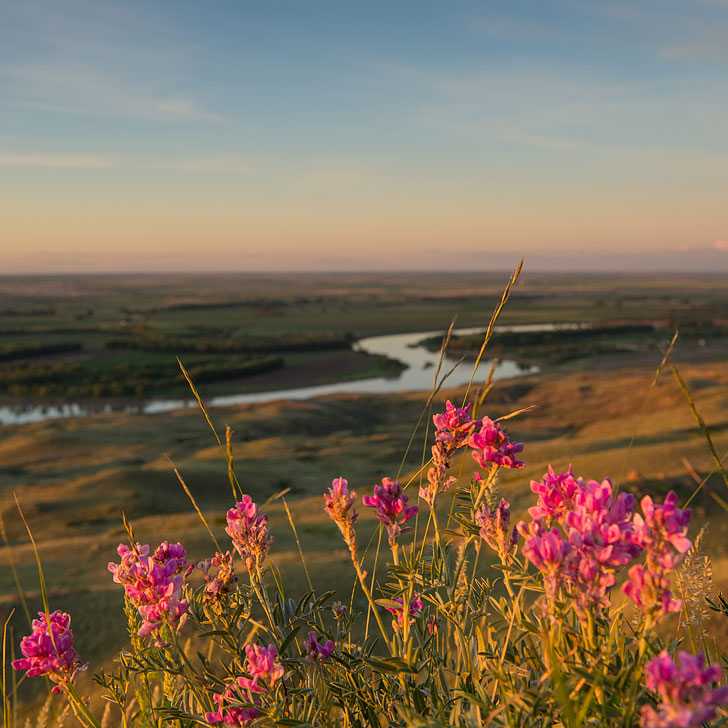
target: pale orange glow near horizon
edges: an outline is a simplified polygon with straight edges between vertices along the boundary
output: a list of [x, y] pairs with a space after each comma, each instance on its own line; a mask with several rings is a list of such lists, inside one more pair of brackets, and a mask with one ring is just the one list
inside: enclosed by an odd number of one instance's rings
[[62, 5], [42, 0], [14, 6], [0, 32], [0, 274], [152, 270], [467, 269], [509, 265], [523, 255], [538, 269], [649, 269], [728, 271], [727, 158], [723, 120], [728, 112], [727, 54], [709, 42], [728, 21], [719, 7], [665, 1], [659, 9], [637, 0], [629, 13], [611, 13], [594, 5], [576, 12], [551, 1], [474, 8], [458, 2], [397, 11], [375, 2], [365, 13], [353, 6], [331, 6], [322, 26], [294, 3], [284, 18], [262, 5], [235, 5], [216, 11], [167, 3], [123, 8], [78, 0]]

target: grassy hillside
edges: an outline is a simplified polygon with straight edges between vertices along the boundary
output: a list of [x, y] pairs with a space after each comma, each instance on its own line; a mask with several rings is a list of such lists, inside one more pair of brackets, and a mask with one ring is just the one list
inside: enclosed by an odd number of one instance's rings
[[[123, 384], [147, 368], [157, 388], [186, 386], [175, 365], [174, 348], [203, 340], [211, 346], [183, 354], [188, 369], [228, 371], [233, 358], [281, 358], [282, 367], [246, 376], [242, 387], [272, 389], [377, 373], [384, 364], [338, 345], [354, 336], [445, 327], [457, 310], [459, 326], [484, 325], [503, 285], [503, 275], [361, 276], [197, 277], [0, 279], [0, 372], [59, 366], [80, 368], [87, 385], [93, 377]], [[683, 328], [674, 356], [723, 457], [728, 448], [728, 353], [722, 332], [727, 324], [728, 292], [719, 278], [565, 277], [531, 275], [519, 282], [501, 323], [583, 322], [598, 326], [646, 326], [657, 335], [644, 338], [642, 330], [621, 329], [631, 346], [586, 347], [559, 358], [564, 341], [501, 341], [504, 355], [515, 345], [544, 367], [541, 375], [496, 383], [480, 412], [495, 418], [523, 408], [533, 408], [507, 424], [514, 439], [525, 443], [526, 470], [504, 474], [500, 488], [520, 516], [533, 503], [528, 480], [540, 477], [550, 463], [560, 472], [572, 464], [576, 473], [598, 480], [606, 476], [637, 494], [677, 491], [683, 503], [697, 488], [691, 470], [702, 480], [714, 464], [681, 392], [668, 371], [650, 388], [661, 354], [657, 346], [676, 324]], [[28, 628], [13, 569], [32, 613], [41, 605], [35, 561], [13, 499], [16, 494], [37, 539], [53, 607], [72, 612], [78, 650], [94, 671], [110, 660], [125, 640], [122, 591], [105, 568], [126, 536], [121, 521], [122, 512], [132, 521], [138, 540], [156, 545], [162, 540], [182, 541], [192, 562], [211, 556], [215, 549], [169, 464], [177, 466], [221, 543], [227, 543], [223, 516], [233, 502], [224, 458], [199, 410], [185, 410], [148, 416], [114, 412], [0, 429], [0, 505], [6, 542], [0, 549], [0, 618], [10, 618], [11, 641], [15, 646]], [[214, 410], [211, 417], [220, 432], [231, 426], [236, 471], [244, 490], [266, 506], [275, 538], [271, 559], [293, 595], [307, 590], [306, 576], [280, 494], [284, 491], [315, 587], [340, 589], [346, 600], [353, 584], [346, 548], [324, 513], [321, 493], [340, 475], [363, 496], [385, 475], [413, 481], [408, 492], [416, 499], [418, 469], [430, 453], [430, 417], [449, 398], [462, 401], [464, 390], [442, 392], [428, 412], [422, 412], [428, 395], [331, 396], [305, 402], [282, 401]], [[696, 528], [708, 523], [705, 546], [713, 561], [717, 588], [728, 591], [728, 519], [718, 500], [728, 498], [724, 483], [713, 473], [693, 502]], [[202, 375], [199, 389], [205, 397], [241, 386], [242, 380]], [[364, 513], [356, 524], [362, 543], [379, 534], [376, 520]], [[31, 702], [44, 692], [43, 681], [27, 681], [18, 690]], [[312, 346], [276, 352], [270, 341], [291, 342], [293, 333]], [[468, 456], [462, 463], [463, 478], [471, 475], [475, 463]], [[83, 692], [94, 692], [87, 673], [80, 684]], [[128, 347], [104, 346], [119, 339], [131, 343]], [[473, 342], [459, 342], [466, 354]]]
[[[14, 607], [13, 625], [15, 640], [27, 627], [9, 565], [13, 561], [33, 611], [40, 605], [34, 559], [12, 498], [16, 493], [39, 543], [53, 606], [72, 612], [79, 650], [94, 670], [110, 658], [124, 640], [123, 596], [105, 568], [119, 542], [125, 539], [120, 512], [127, 514], [141, 542], [182, 541], [195, 562], [215, 551], [166, 458], [175, 463], [212, 525], [219, 540], [225, 543], [224, 512], [233, 503], [224, 461], [200, 412], [183, 411], [169, 415], [142, 416], [107, 414], [65, 422], [47, 422], [6, 430], [0, 445], [0, 505], [9, 543], [0, 552], [0, 603], [4, 619]], [[528, 480], [540, 477], [550, 462], [559, 471], [572, 464], [576, 473], [599, 479], [606, 476], [636, 493], [664, 493], [674, 488], [684, 501], [696, 487], [687, 472], [684, 457], [702, 477], [713, 467], [709, 453], [677, 386], [667, 373], [651, 391], [652, 368], [635, 368], [526, 378], [496, 385], [481, 413], [496, 417], [526, 406], [535, 408], [508, 424], [510, 433], [525, 445], [526, 470], [508, 472], [500, 487], [519, 515], [532, 503]], [[426, 397], [421, 394], [369, 397], [337, 396], [306, 402], [285, 401], [217, 410], [211, 413], [218, 427], [232, 426], [236, 470], [243, 488], [261, 503], [285, 490], [313, 581], [320, 588], [338, 588], [348, 595], [352, 580], [345, 547], [323, 511], [321, 494], [333, 478], [342, 475], [363, 495], [384, 475], [395, 476]], [[682, 368], [721, 455], [728, 451], [728, 371], [723, 365], [701, 364]], [[696, 524], [710, 523], [705, 543], [714, 563], [717, 587], [727, 590], [728, 520], [711, 495], [727, 497], [723, 483], [714, 475], [694, 502]], [[305, 576], [281, 499], [266, 506], [276, 540], [271, 555], [292, 594], [306, 591]], [[420, 430], [401, 471], [406, 480], [417, 472], [425, 446], [424, 430]], [[364, 513], [357, 526], [364, 540], [376, 531], [376, 520]], [[472, 470], [475, 462], [468, 458], [461, 463], [465, 478]], [[463, 390], [446, 393], [453, 401], [463, 398]], [[42, 681], [22, 689], [43, 691]], [[415, 498], [417, 482], [409, 490]]]

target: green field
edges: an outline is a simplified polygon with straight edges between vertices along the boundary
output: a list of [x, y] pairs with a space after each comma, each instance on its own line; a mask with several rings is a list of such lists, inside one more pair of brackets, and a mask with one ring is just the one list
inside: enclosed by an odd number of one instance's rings
[[[507, 276], [494, 274], [369, 274], [273, 276], [79, 276], [36, 278], [0, 278], [0, 399], [9, 402], [26, 398], [137, 397], [185, 393], [186, 384], [176, 365], [176, 355], [216, 392], [265, 390], [268, 371], [273, 389], [396, 372], [396, 363], [351, 352], [352, 341], [368, 335], [446, 328], [456, 313], [459, 326], [485, 326]], [[584, 359], [588, 365], [606, 354], [622, 354], [625, 361], [653, 348], [679, 328], [700, 359], [724, 356], [727, 327], [728, 293], [721, 277], [552, 276], [524, 273], [501, 320], [505, 323], [582, 322], [598, 327], [637, 325], [650, 326], [655, 333], [648, 337], [614, 335], [605, 346], [572, 344], [565, 357], [558, 342], [552, 348], [493, 343], [493, 353], [552, 366]]]
[[[212, 554], [214, 548], [171, 468], [170, 459], [178, 468], [221, 542], [225, 542], [224, 513], [233, 503], [224, 459], [202, 414], [194, 409], [161, 415], [105, 414], [0, 429], [0, 504], [7, 542], [0, 550], [0, 618], [16, 610], [10, 622], [14, 644], [28, 628], [10, 564], [14, 564], [32, 611], [40, 605], [35, 559], [13, 501], [16, 494], [38, 541], [53, 607], [72, 612], [79, 651], [92, 672], [108, 662], [124, 641], [123, 598], [106, 569], [124, 535], [120, 513], [125, 512], [141, 542], [182, 541], [194, 562]], [[65, 341], [47, 328], [91, 327], [73, 316], [93, 308], [94, 328], [111, 327], [122, 309], [148, 311], [145, 324], [168, 335], [181, 336], [232, 328], [248, 336], [330, 332], [362, 335], [445, 326], [455, 312], [461, 325], [483, 325], [498, 297], [504, 276], [447, 276], [438, 284], [426, 276], [360, 276], [264, 281], [239, 277], [211, 278], [1, 279], [0, 309], [17, 311], [2, 317], [2, 343]], [[529, 478], [539, 478], [550, 462], [559, 471], [572, 463], [577, 474], [600, 479], [606, 476], [633, 492], [663, 494], [673, 487], [684, 501], [696, 488], [690, 469], [705, 478], [713, 467], [709, 450], [669, 369], [650, 387], [662, 354], [654, 342], [640, 351], [595, 353], [548, 366], [541, 375], [497, 382], [480, 412], [494, 418], [525, 407], [534, 407], [507, 424], [514, 437], [525, 444], [526, 469], [505, 474], [500, 487], [520, 517], [531, 503]], [[261, 503], [285, 491], [314, 583], [349, 594], [353, 582], [344, 545], [324, 513], [321, 495], [334, 477], [345, 476], [362, 496], [384, 475], [414, 477], [428, 451], [427, 412], [408, 452], [406, 448], [427, 399], [426, 392], [375, 396], [330, 396], [306, 402], [285, 401], [212, 410], [211, 416], [220, 433], [230, 424], [237, 473], [243, 488]], [[518, 285], [503, 322], [584, 321], [606, 325], [666, 321], [726, 326], [728, 292], [718, 279], [589, 279], [530, 276]], [[728, 371], [725, 341], [686, 335], [679, 338], [674, 357], [722, 456], [728, 451]], [[706, 552], [711, 555], [717, 588], [728, 590], [728, 520], [717, 500], [728, 499], [721, 477], [712, 473], [693, 503], [697, 526], [707, 523]], [[305, 576], [281, 499], [275, 499], [266, 508], [276, 540], [271, 555], [293, 596], [306, 591]], [[237, 296], [243, 301], [280, 300], [279, 314], [262, 317], [261, 309], [228, 304]], [[286, 368], [334, 355], [329, 351], [284, 353]], [[131, 350], [117, 353], [129, 362], [165, 361], [166, 353]], [[363, 512], [356, 526], [363, 542], [378, 531], [374, 517]], [[19, 689], [28, 701], [44, 692], [43, 681], [27, 681]], [[95, 331], [76, 335], [86, 349], [99, 348], [104, 336]], [[227, 305], [182, 312], [168, 307], [184, 303], [222, 303]], [[447, 396], [462, 401], [462, 390], [441, 393], [433, 406], [436, 412]], [[105, 369], [103, 357], [89, 357], [84, 366]], [[225, 383], [200, 384], [203, 397]], [[294, 302], [324, 290], [323, 301]], [[461, 465], [466, 479], [475, 463], [466, 457]], [[84, 691], [94, 692], [86, 674], [81, 684]], [[37, 315], [41, 305], [55, 312]], [[168, 364], [177, 373], [173, 353]]]

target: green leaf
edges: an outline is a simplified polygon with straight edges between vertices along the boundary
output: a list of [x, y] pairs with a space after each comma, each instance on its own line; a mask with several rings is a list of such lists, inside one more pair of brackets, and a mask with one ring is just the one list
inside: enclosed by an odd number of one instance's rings
[[382, 658], [370, 658], [364, 657], [364, 662], [371, 667], [376, 670], [387, 673], [398, 673], [417, 674], [418, 670], [410, 665], [404, 660], [398, 657]]
[[386, 608], [391, 608], [399, 610], [403, 610], [403, 604], [396, 601], [390, 599], [386, 599], [382, 598], [383, 599], [376, 599], [375, 602], [377, 605], [382, 606]]
[[284, 639], [281, 643], [279, 653], [282, 655], [300, 630], [301, 626], [299, 623], [291, 631]]

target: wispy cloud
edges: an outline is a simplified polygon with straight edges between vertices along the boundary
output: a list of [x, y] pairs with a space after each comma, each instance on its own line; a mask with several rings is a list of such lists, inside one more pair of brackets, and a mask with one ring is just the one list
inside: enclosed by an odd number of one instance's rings
[[58, 67], [50, 64], [17, 66], [0, 69], [0, 76], [5, 78], [10, 90], [6, 97], [5, 103], [12, 106], [30, 108], [70, 114], [127, 118], [138, 118], [165, 121], [176, 119], [211, 122], [222, 122], [221, 116], [200, 108], [193, 100], [177, 97], [171, 97], [135, 82], [101, 71], [73, 65]]
[[475, 32], [492, 38], [523, 39], [550, 37], [557, 37], [563, 34], [563, 29], [559, 30], [555, 24], [548, 25], [544, 22], [539, 22], [528, 16], [522, 15], [518, 16], [494, 16], [488, 17], [480, 16], [468, 18], [468, 26]]
[[39, 167], [49, 167], [83, 169], [100, 169], [115, 166], [119, 157], [98, 155], [58, 155], [36, 154], [6, 155], [0, 154], [0, 166]]
[[204, 110], [198, 107], [197, 103], [184, 99], [173, 99], [159, 100], [157, 103], [158, 110], [164, 114], [190, 119], [214, 122], [221, 122], [222, 118], [218, 115]]
[[615, 30], [620, 28], [633, 47], [642, 47], [643, 52], [654, 58], [673, 62], [684, 61], [728, 62], [728, 46], [725, 41], [728, 34], [728, 18], [724, 12], [728, 5], [728, 0], [659, 0], [659, 2], [605, 2], [595, 5], [596, 12], [616, 23]]
[[134, 118], [163, 121], [184, 120], [203, 122], [220, 122], [222, 117], [207, 106], [188, 85], [187, 71], [193, 62], [184, 45], [175, 42], [160, 18], [154, 16], [149, 8], [98, 0], [69, 0], [60, 5], [49, 0], [11, 4], [0, 29], [0, 83], [4, 84], [0, 107], [25, 108], [68, 114], [127, 119]]
[[703, 37], [694, 37], [684, 41], [673, 43], [662, 48], [659, 53], [661, 58], [671, 60], [683, 60], [728, 62], [728, 45], [726, 41], [728, 27], [721, 30], [715, 29], [699, 34]]
[[552, 64], [538, 64], [521, 60], [504, 66], [457, 70], [447, 73], [391, 64], [381, 65], [381, 74], [387, 74], [393, 84], [399, 84], [410, 92], [403, 91], [402, 98], [413, 100], [407, 112], [415, 124], [438, 130], [448, 135], [473, 140], [503, 142], [554, 151], [585, 151], [609, 147], [609, 125], [618, 122], [632, 102], [639, 98], [638, 88], [626, 81], [594, 77], [575, 69]]
[[227, 173], [255, 174], [270, 166], [259, 159], [255, 159], [233, 155], [226, 155], [222, 156], [206, 156], [183, 158], [167, 160], [156, 159], [142, 161], [141, 166], [151, 169], [196, 172]]

